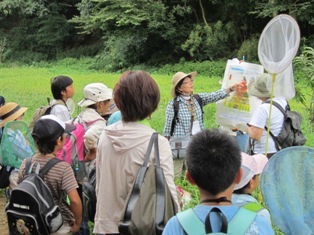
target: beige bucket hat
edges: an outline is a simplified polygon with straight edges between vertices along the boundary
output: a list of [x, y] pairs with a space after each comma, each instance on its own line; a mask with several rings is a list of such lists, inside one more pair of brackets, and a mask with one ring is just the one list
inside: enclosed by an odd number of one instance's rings
[[3, 127], [7, 122], [12, 121], [16, 119], [24, 113], [25, 113], [28, 108], [24, 107], [20, 107], [17, 103], [13, 102], [9, 102], [0, 108], [0, 119], [2, 120], [0, 123], [0, 127]]

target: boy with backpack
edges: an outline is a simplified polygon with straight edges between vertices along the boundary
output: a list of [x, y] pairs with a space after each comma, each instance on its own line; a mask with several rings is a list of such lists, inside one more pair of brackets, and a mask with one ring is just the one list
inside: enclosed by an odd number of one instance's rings
[[242, 152], [242, 163], [241, 167], [243, 172], [243, 175], [240, 182], [235, 185], [234, 191], [232, 197], [232, 203], [241, 207], [243, 207], [249, 210], [254, 211], [258, 214], [266, 218], [271, 226], [271, 219], [269, 211], [262, 206], [252, 195], [253, 191], [259, 186], [259, 177], [268, 161], [268, 159], [265, 155], [261, 154], [252, 155], [252, 156]]
[[[59, 206], [63, 220], [63, 225], [58, 231], [51, 234], [68, 234], [71, 232], [76, 232], [79, 230], [82, 218], [82, 204], [77, 191], [78, 186], [72, 168], [67, 162], [59, 161], [44, 175], [43, 179], [50, 190], [55, 204]], [[39, 152], [31, 158], [31, 163], [39, 163], [41, 170], [49, 160], [55, 158], [56, 152], [62, 148], [64, 143], [64, 133], [73, 131], [76, 127], [71, 124], [66, 124], [57, 117], [53, 115], [44, 115], [35, 124], [32, 135], [37, 146]], [[22, 182], [27, 173], [25, 170], [27, 159], [22, 164], [19, 172], [18, 183]], [[67, 196], [68, 196], [70, 203], [67, 202]], [[14, 190], [12, 193], [12, 198], [13, 196]], [[35, 166], [33, 166], [34, 171]]]
[[179, 213], [169, 220], [164, 230], [163, 234], [205, 234], [215, 232], [221, 232], [231, 234], [265, 234], [270, 235], [275, 233], [264, 217], [257, 215], [256, 213], [234, 205], [232, 205], [231, 199], [233, 190], [235, 185], [240, 182], [242, 176], [241, 163], [241, 155], [240, 150], [237, 144], [228, 134], [217, 129], [204, 130], [194, 135], [187, 149], [186, 163], [187, 167], [186, 177], [190, 183], [198, 187], [200, 194], [200, 204], [193, 208]]
[[62, 75], [55, 77], [51, 79], [51, 91], [54, 99], [52, 102], [53, 107], [51, 109], [50, 114], [52, 114], [56, 116], [65, 122], [70, 120], [71, 118], [71, 114], [69, 109], [66, 104], [66, 103], [68, 99], [73, 97], [74, 93], [73, 81], [70, 77]]

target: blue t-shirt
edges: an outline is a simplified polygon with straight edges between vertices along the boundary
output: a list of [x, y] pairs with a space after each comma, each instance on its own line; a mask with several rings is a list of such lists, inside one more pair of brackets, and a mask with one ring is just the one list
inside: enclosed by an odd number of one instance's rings
[[[248, 229], [245, 234], [250, 235], [271, 235], [275, 233], [272, 228], [264, 217], [257, 215], [255, 219], [252, 223]], [[178, 220], [176, 216], [174, 216], [168, 221], [162, 235], [186, 235]], [[212, 206], [199, 205], [194, 208], [194, 211], [198, 218], [204, 222], [207, 215], [212, 208]], [[239, 207], [233, 205], [231, 206], [217, 206], [223, 213], [226, 217], [229, 222], [237, 212], [239, 209]], [[219, 231], [221, 223], [220, 218], [214, 214], [211, 218], [211, 222], [213, 231], [215, 232]]]

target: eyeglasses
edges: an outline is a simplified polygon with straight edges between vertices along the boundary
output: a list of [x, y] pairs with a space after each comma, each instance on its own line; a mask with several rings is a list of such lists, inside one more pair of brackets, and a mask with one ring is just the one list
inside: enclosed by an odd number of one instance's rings
[[195, 82], [194, 81], [194, 79], [190, 79], [190, 80], [185, 81], [181, 84], [187, 84]]

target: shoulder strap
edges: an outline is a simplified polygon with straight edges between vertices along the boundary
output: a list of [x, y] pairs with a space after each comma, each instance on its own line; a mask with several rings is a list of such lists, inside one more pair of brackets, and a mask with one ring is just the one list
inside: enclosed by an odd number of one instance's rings
[[204, 234], [205, 230], [204, 224], [196, 215], [193, 209], [191, 208], [190, 208], [185, 211], [178, 213], [176, 216], [180, 224], [186, 233], [186, 234], [190, 235], [195, 234]]
[[[233, 218], [231, 220], [228, 225], [228, 234], [230, 230], [234, 234], [245, 234], [245, 233], [248, 229], [254, 220], [255, 220], [257, 213], [243, 208], [244, 207], [240, 207], [240, 208]], [[241, 224], [241, 226], [238, 225]]]
[[[254, 220], [255, 220], [257, 213], [255, 212], [250, 211], [241, 207], [228, 224], [228, 234], [231, 230], [233, 235], [234, 234], [240, 234], [238, 235], [244, 234], [248, 229]], [[205, 230], [204, 224], [196, 215], [193, 209], [191, 208], [183, 212], [181, 212], [176, 215], [180, 224], [184, 230], [188, 235], [195, 234], [203, 234], [205, 233], [204, 228]], [[238, 225], [241, 224], [241, 226]]]
[[61, 162], [61, 160], [55, 157], [51, 159], [43, 166], [44, 167], [40, 170], [39, 175], [42, 179], [46, 173], [56, 164], [60, 162]]
[[202, 112], [202, 122], [203, 120], [203, 116], [204, 114], [202, 101], [201, 96], [200, 98], [199, 94], [196, 94], [192, 96], [198, 101], [196, 102], [198, 102]]
[[[282, 107], [282, 106], [275, 101], [272, 101], [272, 104], [281, 111], [284, 116], [286, 116], [286, 110], [289, 110], [290, 110], [290, 107], [287, 101], [287, 104], [286, 109], [285, 111]], [[270, 129], [269, 132], [269, 133], [273, 140], [274, 140], [276, 149], [279, 150], [283, 149], [282, 148], [276, 137], [271, 131]], [[266, 125], [264, 128], [267, 132], [268, 130], [267, 126]], [[270, 100], [268, 100], [263, 103], [270, 103]]]
[[171, 126], [170, 136], [174, 135], [173, 134], [176, 123], [177, 122], [179, 122], [178, 118], [179, 104], [179, 100], [178, 102], [177, 98], [176, 96], [173, 100], [174, 115]]
[[29, 172], [31, 165], [31, 161], [32, 157], [28, 157], [30, 158], [26, 158], [25, 169], [24, 167], [25, 171], [24, 169], [25, 172], [25, 175], [28, 175], [29, 173]]
[[254, 202], [250, 202], [246, 204], [242, 206], [242, 207], [246, 209], [254, 212], [258, 212], [262, 210], [263, 208], [264, 210], [264, 207], [258, 203]]

